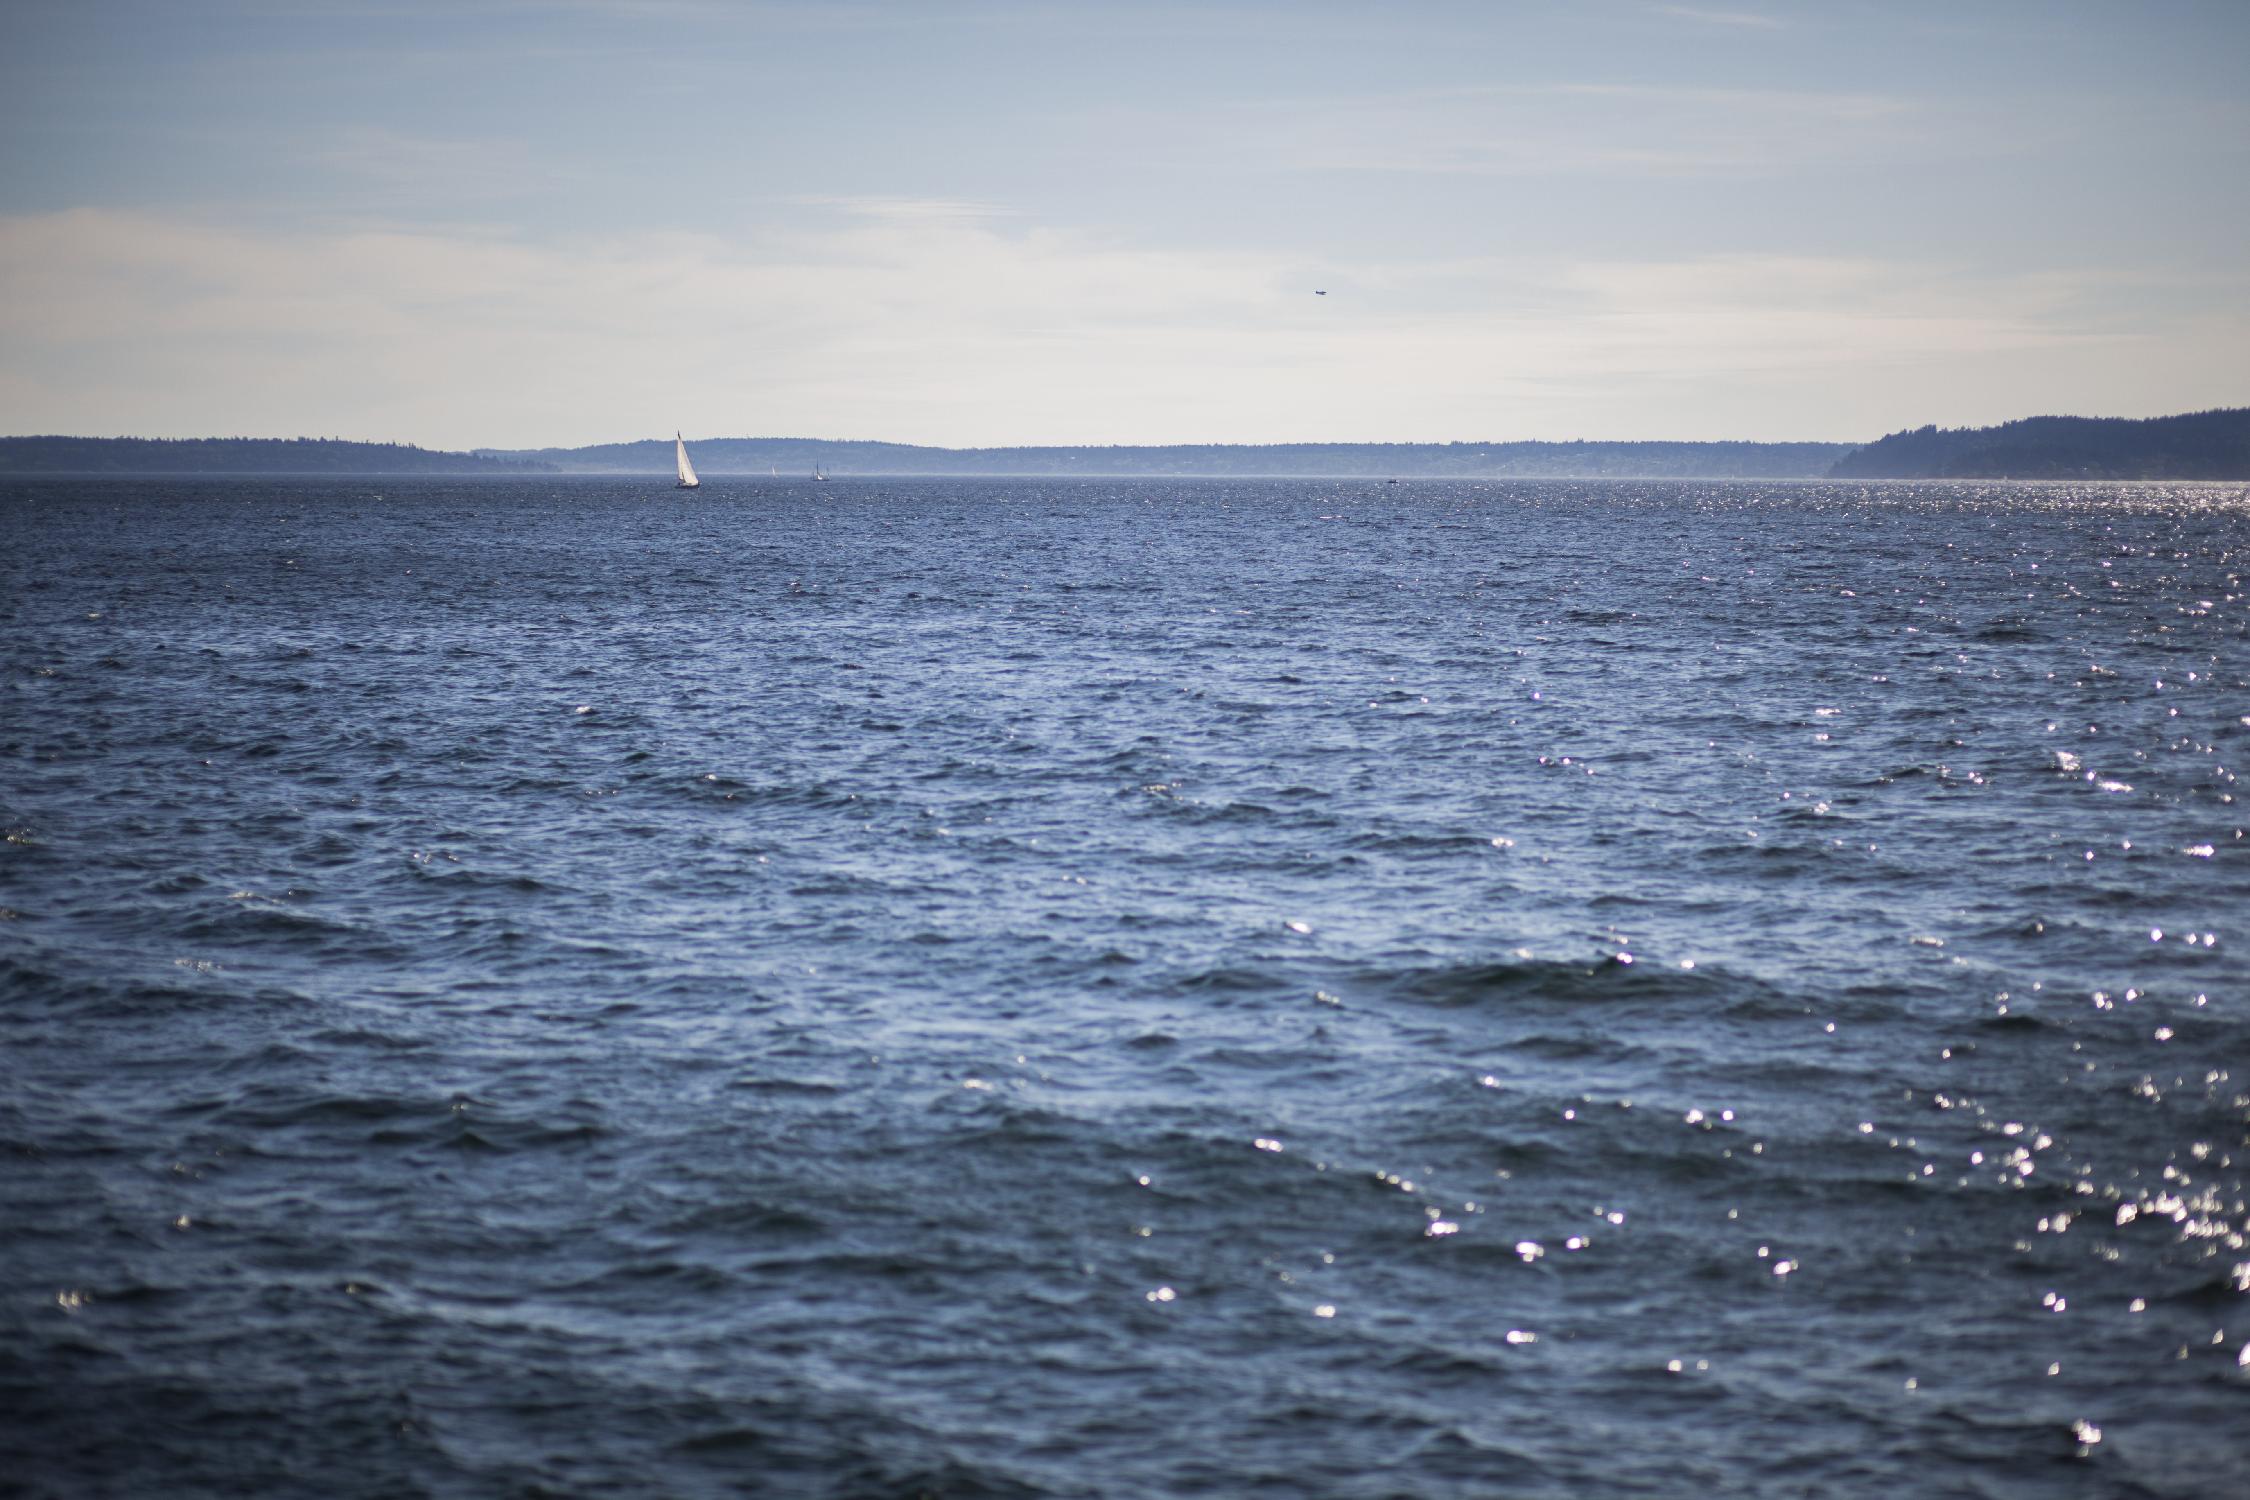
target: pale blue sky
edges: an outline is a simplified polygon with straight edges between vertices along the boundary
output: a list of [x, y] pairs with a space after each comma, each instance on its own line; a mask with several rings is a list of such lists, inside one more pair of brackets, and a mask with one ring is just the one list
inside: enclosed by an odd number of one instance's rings
[[580, 443], [654, 434], [872, 437], [943, 443], [1698, 437], [1861, 439], [1907, 424], [1989, 422], [2046, 410], [2139, 415], [2250, 401], [2250, 4], [1755, 3], [1223, 4], [540, 3], [11, 3], [0, 11], [0, 431], [369, 436], [444, 445]]

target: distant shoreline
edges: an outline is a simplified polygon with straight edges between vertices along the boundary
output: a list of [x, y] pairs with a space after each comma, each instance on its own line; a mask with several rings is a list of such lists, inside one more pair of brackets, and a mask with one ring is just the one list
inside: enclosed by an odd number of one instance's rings
[[[1736, 478], [1765, 480], [1819, 478], [1851, 445], [1833, 443], [1546, 442], [1389, 444], [1125, 445], [950, 449], [878, 442], [750, 438], [690, 440], [690, 452], [705, 477], [914, 477], [1422, 479]], [[147, 440], [41, 436], [0, 438], [0, 474], [408, 474], [669, 476], [675, 467], [671, 441], [657, 439], [574, 449], [480, 450], [458, 453], [334, 440]]]
[[[1464, 481], [1543, 480], [1855, 481], [1950, 480], [2237, 482], [2250, 480], [2250, 407], [2145, 419], [2034, 417], [1986, 428], [1920, 428], [1893, 433], [1870, 443], [1703, 441], [1043, 445], [989, 448], [948, 448], [870, 441], [787, 438], [688, 439], [697, 468], [706, 478], [881, 478]], [[671, 440], [651, 439], [570, 448], [442, 450], [337, 439], [183, 439], [47, 436], [0, 437], [0, 477], [502, 477], [670, 477], [675, 467]]]
[[256, 475], [437, 474], [485, 475], [548, 472], [551, 465], [470, 453], [423, 449], [412, 445], [332, 439], [198, 438], [194, 439], [96, 438], [54, 435], [0, 437], [0, 476], [80, 474]]

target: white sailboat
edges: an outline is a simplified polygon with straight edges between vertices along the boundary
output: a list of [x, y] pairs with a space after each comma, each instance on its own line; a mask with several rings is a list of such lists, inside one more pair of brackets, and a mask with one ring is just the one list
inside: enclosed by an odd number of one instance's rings
[[700, 482], [690, 461], [684, 445], [684, 438], [676, 431], [675, 437], [676, 451], [677, 488], [692, 489], [699, 487]]

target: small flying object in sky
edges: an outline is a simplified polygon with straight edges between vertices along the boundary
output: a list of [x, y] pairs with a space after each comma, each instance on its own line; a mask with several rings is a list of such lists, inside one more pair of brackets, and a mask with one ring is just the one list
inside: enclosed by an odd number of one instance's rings
[[1326, 289], [1315, 289], [1314, 295], [1323, 297], [1327, 295]]

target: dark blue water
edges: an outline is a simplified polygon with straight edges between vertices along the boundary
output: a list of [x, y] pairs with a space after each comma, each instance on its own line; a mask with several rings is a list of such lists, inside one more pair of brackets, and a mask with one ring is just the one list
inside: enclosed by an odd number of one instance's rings
[[632, 481], [19, 481], [0, 494], [0, 1485], [41, 1494], [1072, 1496], [2207, 1495], [2250, 1487], [2250, 808], [2250, 505], [2239, 488], [712, 481], [692, 496]]

